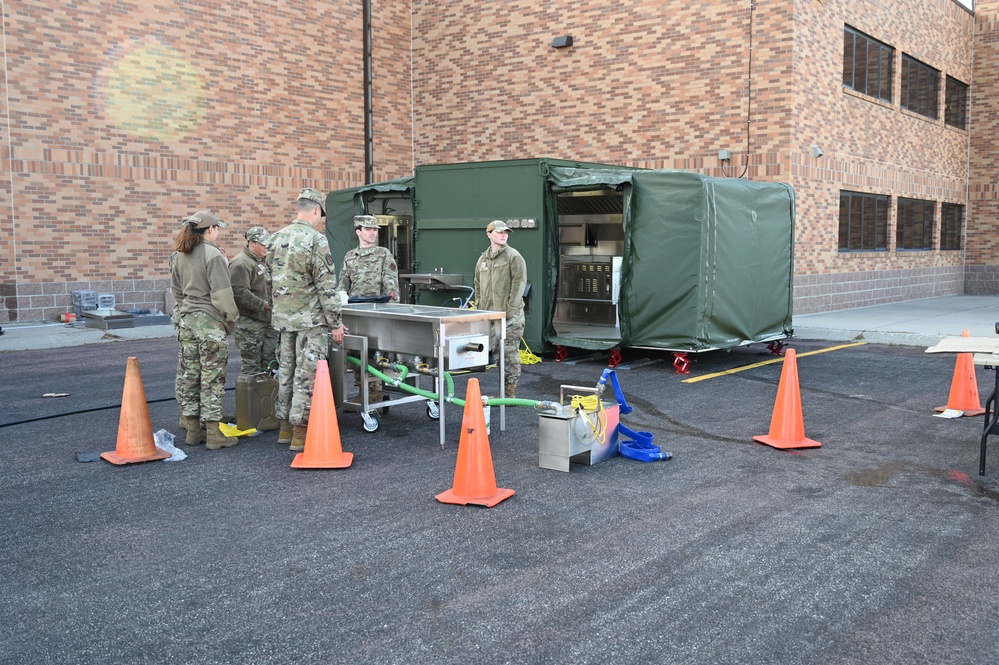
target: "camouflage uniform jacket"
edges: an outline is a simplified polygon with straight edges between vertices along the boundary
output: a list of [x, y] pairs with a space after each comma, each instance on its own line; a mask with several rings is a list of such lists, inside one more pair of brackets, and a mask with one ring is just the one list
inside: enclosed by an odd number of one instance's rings
[[349, 296], [365, 296], [363, 297], [389, 295], [392, 302], [399, 302], [399, 290], [397, 265], [390, 251], [383, 247], [376, 246], [367, 248], [355, 248], [346, 253], [340, 275], [338, 288], [347, 292]]
[[270, 310], [264, 308], [270, 299], [270, 281], [263, 260], [252, 253], [248, 247], [244, 247], [240, 253], [229, 262], [229, 270], [233, 292], [240, 315], [264, 322], [270, 322], [271, 318]]
[[226, 262], [220, 250], [214, 245], [206, 241], [199, 244], [189, 253], [174, 252], [170, 259], [171, 289], [175, 299], [174, 316], [178, 317], [195, 312], [205, 312], [222, 325], [228, 333], [232, 332], [239, 315], [235, 301]]
[[272, 293], [272, 326], [279, 331], [303, 331], [322, 326], [336, 328], [342, 326], [340, 301], [337, 291], [334, 264], [325, 235], [317, 231], [305, 220], [297, 219], [289, 225], [271, 235], [266, 243], [268, 248], [265, 263], [271, 275]]
[[522, 314], [524, 306], [523, 296], [527, 278], [526, 262], [517, 250], [506, 245], [494, 254], [488, 249], [479, 257], [476, 263], [473, 283], [475, 292], [474, 297], [477, 308], [483, 310], [506, 312], [507, 325], [511, 324], [517, 315]]

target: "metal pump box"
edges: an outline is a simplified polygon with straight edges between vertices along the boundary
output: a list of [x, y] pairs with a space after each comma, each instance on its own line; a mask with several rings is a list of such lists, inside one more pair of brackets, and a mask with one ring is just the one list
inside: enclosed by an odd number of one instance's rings
[[[541, 413], [539, 417], [539, 467], [569, 472], [570, 463], [593, 465], [619, 454], [619, 439], [618, 428], [620, 417], [620, 404], [601, 401], [602, 408], [589, 414], [567, 410], [562, 413]], [[596, 394], [596, 389], [576, 386], [562, 386], [563, 402], [565, 389]]]

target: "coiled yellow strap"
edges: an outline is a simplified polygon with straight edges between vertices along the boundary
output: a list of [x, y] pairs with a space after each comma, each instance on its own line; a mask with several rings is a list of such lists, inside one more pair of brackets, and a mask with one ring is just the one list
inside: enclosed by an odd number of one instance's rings
[[606, 413], [603, 408], [602, 403], [597, 395], [571, 395], [571, 407], [584, 418], [592, 431], [597, 442], [601, 445], [605, 443], [606, 439]]
[[519, 352], [520, 360], [521, 364], [538, 364], [542, 363], [542, 359], [533, 353], [523, 338], [522, 337], [521, 343], [524, 348], [520, 349]]

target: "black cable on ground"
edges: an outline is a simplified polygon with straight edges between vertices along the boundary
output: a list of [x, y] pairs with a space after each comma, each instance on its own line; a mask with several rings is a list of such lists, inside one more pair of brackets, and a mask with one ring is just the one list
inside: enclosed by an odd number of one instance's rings
[[[98, 407], [49, 415], [7, 423], [0, 423], [0, 429], [12, 426], [27, 424], [44, 420], [49, 420], [55, 418], [91, 413], [108, 410], [121, 408], [121, 404]], [[147, 400], [146, 405], [175, 401], [174, 397], [155, 400]], [[236, 388], [226, 388], [225, 391], [231, 391]]]

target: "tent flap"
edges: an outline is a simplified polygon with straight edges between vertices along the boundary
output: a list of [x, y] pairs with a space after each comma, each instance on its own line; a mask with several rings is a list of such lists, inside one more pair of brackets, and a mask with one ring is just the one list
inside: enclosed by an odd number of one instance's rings
[[415, 178], [411, 176], [392, 180], [329, 192], [326, 199], [326, 233], [335, 265], [342, 265], [342, 260], [348, 249], [356, 244], [356, 237], [353, 231], [353, 216], [367, 213], [363, 195], [371, 193], [398, 192], [402, 194], [411, 193], [415, 187]]
[[[728, 178], [715, 178], [691, 172], [671, 170], [622, 170], [552, 168], [548, 176], [554, 192], [608, 187], [624, 192], [624, 241], [619, 309], [621, 339], [619, 345], [696, 352], [784, 338], [791, 334], [793, 255], [794, 192], [787, 184]], [[560, 339], [552, 330], [546, 342], [590, 349], [607, 349], [607, 339]]]
[[793, 269], [793, 190], [785, 184], [728, 178], [713, 178], [694, 173], [674, 171], [635, 172], [630, 228], [626, 231], [630, 253], [623, 261], [630, 266], [622, 285], [622, 318], [627, 319], [629, 334], [623, 345], [694, 351], [729, 347], [788, 336], [791, 330], [791, 288]]

